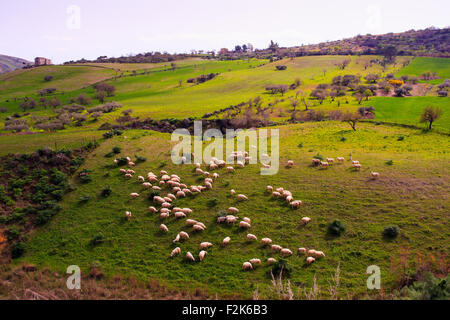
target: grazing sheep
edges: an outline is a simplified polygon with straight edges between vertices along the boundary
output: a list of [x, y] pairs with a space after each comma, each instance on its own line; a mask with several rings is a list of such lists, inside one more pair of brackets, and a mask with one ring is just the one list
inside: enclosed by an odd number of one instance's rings
[[260, 266], [262, 264], [260, 259], [254, 258], [249, 261], [253, 266], [257, 266], [258, 265]]
[[243, 168], [245, 167], [245, 164], [241, 161], [237, 161], [236, 164], [238, 167]]
[[120, 173], [125, 174], [127, 173], [127, 170], [123, 169], [120, 169]]
[[173, 240], [173, 243], [176, 243], [180, 241], [180, 234], [177, 234], [176, 238]]
[[251, 228], [251, 225], [248, 223], [244, 221], [242, 221], [239, 223], [239, 227], [244, 229], [248, 229]]
[[183, 231], [179, 233], [179, 234], [181, 238], [181, 239], [185, 240], [189, 239], [189, 237], [188, 233], [187, 233]]
[[213, 175], [213, 179], [216, 180], [219, 178], [219, 174], [218, 173], [214, 173]]
[[345, 158], [343, 157], [337, 157], [337, 161], [342, 163], [343, 162], [345, 161]]
[[312, 257], [308, 257], [306, 260], [306, 261], [308, 265], [312, 264], [315, 260], [316, 259]]
[[139, 194], [138, 193], [132, 193], [129, 195], [133, 198], [135, 198], [139, 197]]
[[206, 225], [205, 224], [201, 222], [197, 222], [196, 224], [204, 228], [205, 229], [206, 229]]
[[127, 161], [130, 162], [131, 160], [131, 158], [130, 157], [126, 157]]
[[236, 194], [236, 192], [233, 188], [232, 190], [231, 188], [230, 193], [232, 196]]
[[227, 167], [227, 172], [234, 172], [235, 171], [233, 167], [232, 166], [228, 166], [230, 167]]
[[302, 225], [306, 225], [310, 223], [311, 222], [311, 218], [307, 217], [305, 217], [301, 219], [301, 221]]
[[134, 167], [135, 165], [135, 163], [130, 161], [129, 163], [128, 161], [128, 165], [131, 167]]
[[165, 202], [166, 202], [165, 199], [159, 196], [155, 196], [153, 199], [154, 202], [157, 202], [161, 204]]
[[170, 214], [169, 212], [162, 212], [161, 211], [160, 216], [161, 219], [165, 219], [169, 218]]
[[320, 251], [316, 251], [315, 253], [315, 257], [316, 259], [319, 258], [325, 257], [325, 256], [324, 252]]
[[291, 196], [292, 196], [292, 193], [290, 191], [286, 190], [285, 189], [282, 193], [282, 196], [286, 198], [286, 197]]
[[298, 253], [303, 255], [306, 254], [307, 250], [306, 248], [299, 248], [298, 251]]
[[251, 224], [251, 219], [247, 217], [244, 217], [243, 220], [244, 221], [247, 223]]
[[130, 179], [133, 177], [131, 174], [125, 174], [125, 178]]
[[172, 211], [170, 209], [166, 208], [161, 208], [160, 211], [162, 213], [169, 213]]
[[276, 259], [272, 258], [268, 258], [267, 260], [267, 264], [270, 265], [274, 264], [276, 261]]
[[152, 189], [155, 191], [161, 191], [162, 189], [161, 188], [157, 186], [153, 186]]
[[217, 223], [219, 223], [219, 224], [226, 221], [227, 220], [225, 216], [221, 216], [217, 218]]
[[302, 205], [302, 201], [300, 200], [294, 200], [296, 201], [292, 201], [290, 204], [291, 208], [293, 209], [297, 209]]
[[158, 183], [158, 181], [157, 177], [153, 176], [149, 176], [151, 177], [148, 177], [149, 182], [154, 183]]
[[360, 170], [362, 166], [360, 165], [362, 164], [356, 163], [358, 164], [354, 164], [353, 167], [358, 170]]
[[191, 219], [187, 219], [186, 221], [186, 225], [188, 226], [192, 226], [198, 223], [196, 222], [198, 221]]
[[330, 165], [334, 163], [334, 158], [326, 158], [327, 161]]
[[353, 160], [352, 163], [353, 165], [358, 164], [359, 164], [359, 161], [357, 160]]
[[204, 173], [203, 171], [203, 175], [207, 177], [211, 176], [210, 175], [210, 173], [205, 171]]
[[186, 214], [185, 214], [182, 212], [176, 212], [175, 211], [174, 216], [176, 219], [186, 218]]
[[244, 201], [248, 200], [248, 197], [243, 194], [239, 194], [237, 197], [237, 200], [240, 201]]
[[248, 239], [246, 240], [255, 241], [257, 240], [257, 237], [253, 234], [247, 234], [246, 238]]
[[202, 225], [197, 224], [196, 223], [193, 227], [193, 230], [199, 232], [206, 230], [201, 226]]
[[201, 164], [200, 163], [196, 163], [195, 165], [198, 170], [201, 166]]
[[132, 215], [131, 212], [127, 211], [126, 210], [125, 217], [129, 220], [130, 220]]
[[162, 208], [169, 208], [173, 206], [170, 204], [171, 203], [166, 202], [164, 203], [162, 203]]
[[287, 196], [286, 198], [286, 202], [289, 203], [290, 203], [295, 199], [291, 196]]
[[266, 192], [267, 191], [272, 193], [273, 191], [273, 187], [271, 186], [267, 186], [266, 188]]
[[294, 165], [294, 161], [293, 160], [289, 160], [287, 164], [288, 167], [293, 167]]
[[175, 193], [181, 191], [181, 188], [179, 187], [175, 187], [171, 190]]
[[315, 256], [316, 252], [316, 250], [312, 249], [311, 248], [308, 252], [308, 256]]
[[230, 207], [229, 209], [228, 207], [228, 212], [232, 214], [237, 214], [239, 211], [240, 210], [234, 207]]
[[205, 185], [208, 189], [212, 189], [212, 184], [208, 182], [206, 182]]
[[282, 250], [282, 247], [278, 245], [274, 244], [275, 245], [271, 245], [271, 250], [274, 252], [278, 252]]
[[209, 242], [202, 242], [200, 245], [200, 249], [203, 250], [203, 249], [207, 249], [213, 246], [213, 244]]
[[138, 180], [141, 182], [145, 182], [145, 178], [141, 176], [138, 176]]
[[289, 256], [293, 254], [291, 250], [286, 248], [283, 248], [280, 252], [282, 256]]
[[266, 245], [270, 245], [272, 244], [272, 240], [269, 238], [264, 238], [261, 240], [261, 244], [265, 246]]
[[169, 181], [171, 179], [170, 176], [166, 175], [163, 175], [161, 178], [162, 181]]
[[379, 173], [377, 172], [371, 172], [371, 175], [372, 179], [376, 180], [377, 179], [379, 178]]
[[316, 158], [312, 159], [312, 162], [313, 166], [319, 166], [321, 164], [321, 160], [319, 159], [314, 159]]
[[281, 193], [280, 193], [276, 191], [274, 191], [273, 193], [272, 191], [272, 196], [275, 198], [280, 198], [281, 197]]
[[183, 191], [179, 191], [176, 193], [176, 197], [178, 198], [182, 197], [186, 197], [186, 195]]
[[162, 170], [161, 169], [160, 174], [161, 176], [169, 174], [165, 171], [163, 170]]
[[226, 237], [222, 242], [222, 246], [225, 246], [229, 244], [231, 240], [231, 238], [230, 237]]
[[170, 257], [173, 257], [180, 254], [181, 252], [181, 248], [178, 247], [176, 248], [171, 252]]
[[329, 167], [329, 163], [327, 162], [321, 161], [320, 164], [321, 167], [328, 168]]
[[167, 233], [169, 231], [168, 227], [164, 224], [161, 224], [160, 226], [160, 230]]
[[176, 200], [176, 196], [170, 193], [166, 195], [168, 196], [167, 197], [173, 200]]
[[226, 215], [226, 222], [229, 224], [233, 224], [237, 222], [237, 217], [236, 217], [232, 215], [228, 215], [227, 217]]
[[249, 262], [244, 262], [242, 267], [244, 271], [251, 270], [253, 269], [253, 267], [251, 263]]
[[191, 261], [195, 261], [195, 259], [193, 255], [191, 254], [193, 253], [187, 252], [186, 257], [186, 259]]
[[151, 206], [150, 208], [149, 206], [149, 211], [152, 213], [157, 213], [158, 211], [155, 207]]
[[196, 169], [196, 174], [198, 175], [202, 175], [203, 174], [203, 170], [199, 168]]
[[193, 212], [193, 210], [189, 208], [183, 208], [181, 211], [188, 215], [188, 214], [192, 214]]
[[207, 252], [203, 250], [199, 253], [199, 260], [202, 261], [203, 261], [204, 258], [207, 254]]
[[276, 189], [276, 193], [277, 192], [281, 194], [284, 192], [284, 188], [282, 187], [280, 187]]
[[160, 181], [159, 184], [160, 187], [164, 187], [166, 184], [166, 182], [164, 181]]
[[141, 185], [145, 188], [151, 188], [152, 186], [152, 184], [148, 182], [145, 182]]
[[181, 159], [181, 163], [184, 164], [187, 162], [187, 158], [183, 156]]

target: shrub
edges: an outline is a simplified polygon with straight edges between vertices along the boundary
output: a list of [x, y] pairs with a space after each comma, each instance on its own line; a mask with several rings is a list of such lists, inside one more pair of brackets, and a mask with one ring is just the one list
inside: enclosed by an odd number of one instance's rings
[[111, 187], [107, 186], [109, 187], [104, 188], [101, 192], [101, 195], [104, 197], [108, 197], [112, 194], [112, 190]]
[[394, 161], [392, 160], [388, 160], [384, 163], [386, 163], [386, 165], [393, 165], [394, 163]]
[[48, 75], [44, 77], [44, 80], [47, 82], [51, 81], [53, 78], [53, 76], [52, 75]]
[[277, 65], [276, 68], [278, 71], [282, 71], [287, 69], [287, 66], [283, 65]]
[[123, 157], [122, 158], [118, 158], [117, 161], [117, 165], [119, 166], [123, 166], [128, 164], [128, 162], [127, 158]]
[[14, 244], [11, 249], [11, 257], [14, 259], [21, 257], [24, 254], [25, 250], [25, 246], [23, 242], [19, 242], [15, 244]]
[[402, 288], [402, 295], [407, 297], [412, 300], [450, 300], [450, 275], [443, 279], [435, 277], [434, 275], [428, 272], [425, 275], [424, 279], [420, 281], [415, 281], [411, 286]]
[[209, 199], [206, 203], [207, 207], [211, 208], [217, 206], [219, 202], [220, 201], [216, 198], [211, 198], [213, 199]]
[[104, 243], [105, 239], [103, 235], [101, 234], [99, 234], [95, 236], [90, 242], [90, 243], [92, 246], [96, 246], [101, 244]]
[[119, 147], [114, 147], [112, 150], [112, 151], [114, 154], [118, 154], [122, 152], [120, 151], [123, 150]]
[[328, 228], [328, 232], [333, 235], [338, 236], [339, 236], [344, 232], [345, 232], [346, 227], [345, 226], [340, 220], [336, 219], [330, 223]]
[[292, 271], [292, 267], [289, 265], [288, 261], [284, 259], [281, 259], [276, 262], [275, 263], [269, 272], [270, 273], [275, 277], [285, 277], [290, 277]]
[[404, 136], [399, 136], [397, 139], [397, 141], [403, 141], [404, 140]]
[[146, 158], [141, 156], [135, 155], [136, 159], [136, 163], [141, 163], [146, 161], [147, 160]]
[[8, 241], [10, 241], [18, 239], [20, 236], [20, 229], [16, 226], [11, 226], [8, 230], [7, 235]]
[[398, 235], [399, 231], [397, 226], [389, 226], [385, 228], [383, 232], [383, 235], [388, 238], [396, 238]]

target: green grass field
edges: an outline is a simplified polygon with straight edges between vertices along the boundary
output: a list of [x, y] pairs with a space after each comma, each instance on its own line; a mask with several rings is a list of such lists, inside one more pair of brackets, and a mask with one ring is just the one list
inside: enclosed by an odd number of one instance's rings
[[[328, 297], [329, 283], [339, 265], [341, 272], [339, 298], [362, 298], [375, 293], [366, 289], [366, 268], [374, 264], [381, 268], [383, 289], [390, 293], [398, 284], [399, 276], [393, 266], [397, 257], [407, 249], [412, 255], [408, 258], [444, 255], [444, 263], [448, 266], [448, 229], [450, 161], [450, 108], [449, 99], [434, 96], [398, 98], [390, 97], [372, 97], [360, 106], [351, 94], [319, 104], [317, 100], [307, 99], [312, 110], [356, 111], [362, 105], [376, 108], [374, 120], [358, 123], [356, 132], [346, 123], [338, 121], [321, 121], [279, 125], [290, 117], [291, 107], [288, 99], [297, 93], [291, 89], [284, 96], [265, 93], [266, 86], [272, 84], [291, 84], [299, 77], [302, 82], [300, 94], [307, 96], [319, 83], [330, 83], [336, 75], [357, 74], [363, 78], [368, 73], [420, 76], [424, 71], [436, 71], [441, 78], [428, 83], [434, 85], [442, 82], [450, 73], [450, 59], [416, 58], [405, 68], [400, 67], [412, 57], [397, 57], [397, 65], [390, 65], [384, 70], [377, 64], [363, 68], [375, 56], [352, 56], [350, 65], [343, 71], [334, 65], [347, 56], [309, 56], [270, 63], [266, 60], [222, 61], [191, 59], [176, 62], [177, 68], [170, 71], [170, 63], [152, 64], [101, 64], [43, 67], [0, 75], [0, 106], [9, 110], [0, 114], [0, 156], [12, 153], [29, 153], [43, 147], [55, 149], [78, 148], [93, 140], [101, 142], [79, 170], [90, 169], [93, 182], [82, 184], [74, 177], [70, 183], [76, 188], [64, 197], [61, 203], [63, 209], [49, 224], [35, 229], [27, 238], [25, 256], [14, 261], [15, 266], [27, 262], [63, 273], [69, 265], [79, 265], [86, 274], [94, 264], [109, 276], [122, 275], [135, 277], [142, 281], [155, 280], [172, 288], [190, 291], [200, 288], [223, 297], [251, 298], [256, 289], [263, 298], [275, 298], [265, 260], [270, 257], [281, 258], [258, 244], [245, 241], [246, 233], [235, 226], [216, 225], [217, 212], [234, 205], [241, 210], [239, 216], [252, 218], [251, 232], [260, 238], [267, 237], [294, 252], [287, 260], [292, 269], [290, 281], [294, 291], [312, 288], [316, 275], [323, 297]], [[136, 176], [152, 171], [157, 174], [162, 169], [179, 176], [189, 185], [202, 183], [202, 179], [194, 175], [193, 165], [177, 166], [171, 163], [171, 135], [145, 130], [126, 130], [122, 136], [104, 140], [98, 128], [104, 122], [114, 123], [124, 109], [133, 109], [132, 117], [160, 119], [195, 117], [252, 99], [261, 96], [263, 107], [278, 100], [270, 115], [280, 131], [280, 171], [274, 176], [259, 175], [259, 165], [250, 165], [231, 174], [222, 169], [213, 189], [197, 196], [176, 200], [176, 206], [193, 208], [194, 212], [190, 217], [206, 223], [207, 231], [197, 234], [191, 233], [191, 239], [180, 245], [183, 254], [171, 260], [169, 255], [174, 246], [171, 241], [180, 230], [190, 230], [182, 220], [168, 219], [169, 234], [159, 232], [160, 218], [149, 212], [148, 190], [143, 189]], [[94, 95], [93, 83], [105, 80], [116, 87], [115, 96], [107, 99], [122, 103], [123, 108], [104, 115], [96, 122], [89, 120], [80, 128], [73, 126], [54, 133], [44, 133], [34, 129], [32, 134], [6, 132], [3, 128], [4, 119], [21, 109], [14, 97], [37, 97], [36, 90], [49, 87], [57, 88], [57, 97], [65, 104], [80, 93]], [[122, 148], [121, 156], [145, 156], [147, 161], [136, 166], [133, 180], [125, 180], [111, 159], [104, 156], [117, 146]], [[288, 189], [305, 204], [294, 212], [282, 201], [273, 200], [265, 191], [267, 185]], [[400, 125], [424, 127], [419, 121], [421, 112], [428, 105], [441, 107], [444, 113], [429, 132]], [[326, 257], [309, 266], [295, 253], [300, 246], [325, 251]], [[327, 157], [346, 157], [346, 162], [322, 170], [311, 166], [311, 158], [318, 154]], [[188, 250], [198, 256], [198, 244], [207, 240], [214, 244], [203, 262], [187, 263], [183, 258]], [[345, 222], [346, 232], [338, 238], [327, 234], [327, 226], [334, 218]], [[209, 73], [221, 73], [215, 78], [199, 85], [187, 84], [186, 79]], [[242, 272], [242, 263], [252, 258], [263, 259], [263, 266], [251, 272]], [[388, 240], [382, 236], [383, 228], [396, 224], [401, 232], [396, 239]], [[239, 204], [230, 195], [230, 189], [246, 194], [250, 200]], [[53, 115], [52, 110], [37, 106], [26, 119], [33, 115]], [[353, 171], [349, 155], [362, 163], [362, 171]], [[102, 198], [99, 192], [108, 185], [114, 190], [110, 198]], [[98, 246], [90, 246], [90, 241], [101, 234], [106, 241]], [[303, 228], [299, 222], [304, 215], [312, 218], [312, 223]], [[226, 235], [233, 239], [228, 247], [222, 248], [219, 244]], [[134, 214], [130, 222], [123, 219], [126, 209]], [[81, 205], [79, 198], [86, 195], [92, 196], [89, 202]], [[380, 179], [372, 181], [370, 171], [380, 172]], [[285, 165], [291, 158], [296, 165], [289, 170]], [[403, 270], [410, 275], [416, 271], [412, 265]], [[136, 200], [130, 199], [131, 191], [142, 195]], [[286, 71], [276, 71], [276, 65], [287, 65]], [[44, 75], [54, 75], [53, 81], [45, 82]], [[208, 206], [216, 198], [217, 206]], [[89, 107], [99, 105], [95, 99]], [[305, 109], [300, 102], [298, 110]]]
[[[202, 288], [223, 296], [239, 294], [248, 299], [257, 287], [262, 296], [271, 296], [267, 264], [252, 272], [241, 272], [242, 263], [255, 257], [265, 260], [270, 257], [280, 258], [257, 243], [246, 242], [245, 233], [236, 227], [217, 225], [215, 221], [217, 212], [236, 205], [241, 211], [239, 216], [252, 218], [251, 232], [260, 238], [271, 237], [273, 241], [296, 252], [298, 247], [316, 248], [325, 252], [327, 257], [307, 267], [303, 257], [293, 256], [287, 259], [293, 270], [290, 283], [303, 288], [311, 288], [315, 274], [320, 286], [325, 288], [338, 265], [341, 269], [341, 295], [363, 296], [367, 293], [365, 269], [370, 265], [379, 265], [382, 271], [383, 286], [387, 288], [394, 284], [395, 275], [390, 273], [391, 258], [404, 247], [422, 254], [433, 252], [429, 248], [448, 252], [447, 229], [444, 222], [448, 211], [449, 202], [444, 195], [449, 193], [448, 181], [449, 137], [433, 133], [424, 134], [408, 129], [361, 124], [355, 133], [344, 123], [327, 122], [280, 127], [281, 164], [292, 158], [296, 164], [291, 170], [282, 166], [276, 176], [260, 176], [258, 165], [251, 165], [232, 174], [219, 170], [220, 176], [213, 189], [195, 197], [177, 200], [176, 206], [193, 208], [194, 212], [190, 217], [206, 223], [208, 229], [200, 234], [191, 233], [190, 229], [172, 217], [166, 223], [171, 231], [166, 235], [159, 231], [160, 217], [148, 212], [147, 207], [151, 204], [137, 179], [126, 181], [116, 168], [109, 167], [113, 160], [103, 157], [115, 146], [123, 147], [122, 156], [139, 154], [148, 158], [147, 162], [136, 166], [136, 176], [165, 169], [171, 174], [177, 174], [189, 184], [198, 183], [192, 165], [176, 166], [171, 163], [169, 154], [171, 147], [168, 135], [150, 132], [128, 131], [125, 136], [106, 141], [90, 156], [84, 167], [92, 170], [93, 182], [85, 185], [76, 184], [77, 190], [69, 194], [62, 203], [64, 210], [49, 225], [37, 230], [27, 245], [27, 255], [19, 261], [27, 261], [62, 271], [70, 264], [77, 264], [87, 271], [92, 264], [98, 264], [108, 274], [131, 274], [143, 280], [150, 278], [158, 279], [169, 286], [183, 289]], [[190, 231], [191, 239], [180, 245], [184, 255], [188, 251], [198, 254], [198, 244], [203, 241], [211, 241], [214, 245], [203, 263], [185, 263], [182, 257], [168, 258], [174, 246], [171, 241], [180, 230]], [[364, 165], [361, 172], [354, 172], [348, 162], [322, 170], [310, 166], [311, 158], [318, 153], [330, 157], [343, 156], [347, 158], [350, 153]], [[271, 199], [265, 191], [265, 185], [282, 186], [293, 192], [295, 198], [303, 201], [304, 205], [299, 211], [292, 211], [283, 201]], [[327, 235], [327, 224], [337, 217], [346, 224], [347, 230], [341, 237], [334, 238]], [[401, 234], [396, 240], [384, 240], [382, 234], [383, 228], [390, 225], [399, 225]], [[231, 188], [248, 196], [250, 201], [238, 204], [228, 193]], [[106, 238], [105, 243], [97, 247], [90, 246], [89, 241], [100, 234]], [[114, 194], [108, 199], [100, 198], [99, 191], [110, 185]], [[301, 227], [300, 220], [303, 216], [310, 216], [314, 221], [306, 227]], [[229, 247], [221, 248], [219, 244], [226, 235], [233, 239]], [[77, 202], [82, 195], [90, 195], [93, 199], [83, 206]], [[380, 171], [381, 177], [377, 182], [370, 179], [370, 171]], [[206, 201], [215, 198], [219, 201], [216, 207], [209, 208]], [[133, 212], [132, 221], [123, 220], [126, 209]], [[130, 200], [130, 192], [138, 192], [142, 196], [136, 200]], [[386, 160], [393, 160], [394, 165], [386, 166]]]
[[437, 84], [441, 83], [446, 79], [450, 79], [450, 70], [448, 66], [448, 59], [444, 58], [417, 57], [407, 66], [399, 71], [396, 75], [399, 76], [407, 75], [410, 76], [415, 76], [419, 77], [426, 72], [436, 72], [440, 79], [431, 80], [426, 82], [432, 84]]
[[411, 125], [425, 128], [427, 125], [419, 123], [421, 113], [422, 113], [425, 107], [430, 106], [438, 107], [443, 110], [443, 114], [441, 118], [435, 122], [433, 126], [438, 130], [446, 133], [450, 132], [450, 102], [448, 98], [432, 97], [410, 97], [402, 98], [380, 97], [376, 97], [363, 104], [372, 106], [376, 109], [375, 113], [376, 115], [375, 120], [378, 120], [393, 123]]

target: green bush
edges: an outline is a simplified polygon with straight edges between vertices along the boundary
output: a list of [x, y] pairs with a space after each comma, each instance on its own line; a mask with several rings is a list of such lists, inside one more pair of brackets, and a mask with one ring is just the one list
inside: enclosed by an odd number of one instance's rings
[[104, 243], [105, 239], [103, 235], [101, 234], [97, 235], [90, 241], [90, 243], [92, 246], [96, 246], [101, 244]]
[[386, 163], [386, 165], [393, 165], [394, 163], [394, 161], [392, 160], [388, 160], [384, 163]]
[[110, 188], [109, 186], [105, 188], [101, 191], [101, 195], [106, 198], [107, 197], [109, 197], [111, 195], [112, 191], [111, 187]]
[[344, 232], [345, 232], [346, 227], [345, 226], [340, 220], [336, 219], [330, 223], [328, 227], [328, 232], [333, 235], [338, 236], [339, 236]]
[[212, 208], [218, 205], [219, 201], [217, 198], [211, 198], [213, 199], [209, 199], [206, 203], [207, 207]]
[[292, 272], [292, 268], [289, 264], [287, 260], [281, 259], [276, 262], [275, 263], [269, 272], [269, 275], [273, 274], [274, 277], [276, 278], [280, 276], [281, 273], [281, 277], [290, 277], [290, 276]]
[[12, 241], [17, 239], [19, 238], [21, 233], [19, 228], [16, 226], [11, 226], [8, 230], [7, 235], [8, 241]]
[[399, 231], [397, 226], [389, 226], [384, 229], [383, 234], [385, 237], [392, 238], [396, 238], [398, 235]]
[[434, 277], [431, 273], [426, 273], [424, 280], [414, 282], [411, 286], [402, 288], [402, 295], [410, 299], [415, 300], [450, 300], [450, 275], [447, 275], [447, 277], [442, 279]]
[[11, 255], [13, 259], [15, 259], [21, 257], [25, 251], [25, 246], [23, 242], [19, 242], [15, 244], [11, 247]]
[[123, 157], [122, 158], [118, 158], [117, 161], [117, 165], [119, 166], [123, 166], [128, 164], [128, 162], [127, 158]]
[[119, 147], [114, 147], [112, 150], [112, 151], [114, 154], [118, 154], [122, 152], [120, 151], [123, 150]]

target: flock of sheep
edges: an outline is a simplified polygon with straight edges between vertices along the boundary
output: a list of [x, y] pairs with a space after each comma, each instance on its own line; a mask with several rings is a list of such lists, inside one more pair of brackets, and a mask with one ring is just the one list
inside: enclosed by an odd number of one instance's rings
[[[160, 191], [164, 188], [168, 188], [168, 193], [164, 196], [154, 196], [153, 200], [159, 209], [154, 206], [148, 208], [151, 214], [159, 214], [160, 220], [167, 220], [172, 214], [175, 219], [184, 219], [186, 226], [192, 227], [192, 232], [202, 232], [207, 228], [205, 224], [193, 219], [185, 219], [193, 214], [193, 209], [173, 207], [172, 201], [197, 193], [212, 189], [215, 181], [220, 177], [218, 173], [211, 173], [201, 169], [201, 164], [197, 163], [195, 173], [204, 177], [203, 185], [192, 185], [188, 186], [182, 182], [180, 177], [175, 174], [170, 175], [164, 170], [160, 170], [160, 177], [151, 172], [148, 173], [146, 178], [138, 175], [138, 180], [142, 183], [142, 187], [156, 191]], [[236, 224], [239, 220], [238, 227], [247, 230], [251, 229], [251, 219], [247, 217], [240, 219], [237, 215], [240, 209], [230, 206], [226, 215], [217, 218], [217, 223]], [[282, 187], [276, 188], [267, 185], [266, 190], [274, 198], [283, 200], [293, 209], [298, 209], [302, 204], [302, 200], [295, 200], [291, 192]], [[291, 256], [293, 252], [289, 249], [273, 243], [271, 239], [266, 237], [261, 239], [262, 246], [270, 248], [272, 253], [285, 257]], [[298, 254], [306, 256], [306, 263], [310, 264], [325, 256], [324, 252], [313, 249], [302, 248], [297, 249]], [[230, 158], [235, 160], [238, 167], [243, 168], [251, 159], [246, 152], [238, 151], [230, 154]], [[207, 167], [209, 171], [225, 167], [228, 174], [236, 171], [233, 166], [227, 166], [225, 161], [213, 158]], [[262, 261], [256, 257], [242, 264], [242, 270], [252, 270], [261, 265]], [[199, 247], [200, 251], [198, 255], [199, 262], [203, 260], [209, 252], [205, 251], [214, 245], [209, 242], [201, 242]], [[313, 166], [328, 167], [334, 163], [334, 158], [327, 158], [325, 162], [318, 159], [312, 159]], [[190, 237], [186, 231], [180, 231], [172, 243], [187, 241]], [[239, 201], [245, 201], [249, 198], [243, 194], [238, 194], [232, 188], [229, 193]], [[137, 173], [131, 169], [120, 169], [120, 173], [124, 174], [125, 178], [130, 179]], [[258, 241], [258, 237], [249, 232], [246, 236], [247, 241]], [[188, 251], [184, 257], [189, 261], [196, 261], [195, 255]], [[177, 247], [170, 254], [170, 258], [181, 254], [181, 248]], [[311, 222], [311, 218], [303, 217], [300, 222], [304, 227]], [[230, 243], [231, 237], [227, 237], [220, 243], [224, 248]], [[163, 222], [159, 229], [165, 233], [169, 233], [169, 228]], [[362, 165], [357, 161], [352, 161], [353, 167], [359, 170]], [[266, 260], [267, 266], [276, 262], [275, 258], [271, 257]], [[371, 175], [374, 180], [379, 177], [379, 173], [371, 171]], [[130, 193], [132, 199], [140, 197], [139, 193]], [[133, 213], [126, 211], [125, 217], [130, 220]], [[286, 167], [294, 167], [294, 161], [289, 160]], [[130, 168], [136, 165], [127, 157]], [[342, 163], [346, 160], [342, 157], [338, 157], [337, 161]]]

